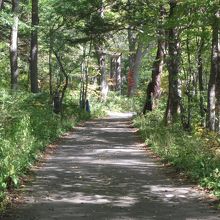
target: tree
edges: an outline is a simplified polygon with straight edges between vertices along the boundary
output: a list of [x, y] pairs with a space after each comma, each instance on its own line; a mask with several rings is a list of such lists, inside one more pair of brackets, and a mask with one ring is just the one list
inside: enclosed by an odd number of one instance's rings
[[158, 37], [157, 50], [156, 57], [153, 64], [151, 81], [149, 83], [147, 88], [147, 92], [146, 99], [143, 111], [143, 115], [144, 113], [145, 115], [146, 111], [152, 111], [153, 107], [153, 100], [158, 99], [160, 98], [161, 92], [161, 75], [163, 71], [164, 60], [165, 52], [165, 32], [164, 27], [162, 27], [165, 14], [165, 10], [164, 6], [161, 5], [160, 8], [160, 13], [161, 19], [160, 24], [161, 22], [158, 32]]
[[121, 54], [111, 54], [110, 61], [110, 76], [111, 84], [112, 84], [110, 88], [111, 88], [112, 91], [119, 91], [121, 94]]
[[204, 68], [202, 55], [204, 48], [205, 41], [204, 36], [204, 28], [203, 28], [198, 48], [197, 63], [198, 78], [199, 82], [199, 91], [200, 107], [201, 125], [204, 125], [205, 112], [204, 109], [205, 108], [204, 105], [204, 82], [203, 78], [204, 72]]
[[4, 5], [4, 0], [0, 0], [0, 11], [3, 7]]
[[137, 89], [138, 79], [138, 75], [141, 64], [142, 58], [144, 54], [143, 48], [144, 48], [143, 42], [139, 41], [139, 35], [132, 30], [132, 28], [131, 26], [128, 30], [128, 35], [129, 51], [130, 55], [129, 56], [129, 68], [128, 91], [128, 96], [130, 97], [134, 96]]
[[98, 47], [96, 50], [98, 60], [100, 75], [100, 85], [101, 99], [102, 101], [106, 101], [107, 96], [109, 88], [108, 87], [107, 75], [106, 68], [106, 55], [101, 47]]
[[167, 105], [165, 115], [165, 123], [171, 123], [177, 120], [178, 110], [179, 105], [180, 101], [179, 90], [179, 83], [180, 61], [180, 50], [179, 33], [179, 29], [174, 21], [175, 19], [177, 7], [177, 0], [170, 0], [169, 2], [170, 8], [169, 19], [170, 23], [170, 27], [168, 30], [168, 54], [167, 67], [169, 74], [169, 89]]
[[12, 0], [12, 5], [13, 19], [13, 23], [11, 31], [10, 44], [10, 58], [11, 76], [11, 88], [14, 90], [16, 90], [18, 86], [18, 73], [19, 75], [18, 68], [18, 24], [19, 20], [18, 16], [19, 10], [19, 0]]
[[[218, 87], [217, 89], [217, 85], [219, 85], [219, 81], [218, 83], [217, 78], [219, 79], [220, 65], [219, 63], [220, 59], [220, 35], [219, 30], [220, 32], [219, 26], [220, 12], [218, 9], [214, 11], [212, 19], [212, 45], [211, 64], [210, 77], [208, 87], [208, 96], [207, 117], [207, 125], [206, 125], [209, 130], [213, 131], [216, 129], [216, 113], [218, 116], [218, 120], [219, 118], [219, 112], [220, 102], [219, 104], [220, 96], [220, 92]], [[218, 129], [220, 125], [217, 125]]]
[[[108, 85], [107, 75], [106, 68], [106, 55], [104, 51], [103, 39], [101, 35], [98, 36], [99, 42], [98, 42], [95, 43], [96, 52], [98, 60], [99, 69], [100, 73], [100, 79], [99, 81], [100, 85], [101, 99], [102, 101], [106, 101], [109, 88]], [[99, 7], [97, 19], [100, 23], [102, 23], [104, 18], [104, 5], [103, 1], [101, 1]]]
[[30, 74], [31, 88], [31, 92], [36, 93], [37, 93], [39, 89], [38, 86], [38, 31], [38, 27], [37, 27], [39, 23], [38, 10], [38, 0], [32, 0], [32, 25], [31, 38], [31, 42], [30, 61]]

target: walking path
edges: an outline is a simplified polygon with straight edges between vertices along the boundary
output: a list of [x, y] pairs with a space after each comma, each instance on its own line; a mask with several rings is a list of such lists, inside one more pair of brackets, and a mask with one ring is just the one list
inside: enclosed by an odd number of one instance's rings
[[48, 158], [41, 167], [36, 170], [34, 180], [23, 189], [22, 195], [24, 203], [15, 206], [8, 210], [5, 216], [0, 218], [6, 220], [98, 220], [146, 220], [150, 219], [167, 220], [185, 220], [206, 219], [215, 220], [220, 219], [220, 213], [210, 208], [204, 199], [204, 195], [196, 190], [191, 186], [172, 179], [170, 173], [172, 172], [169, 168], [165, 168], [146, 153], [139, 141], [135, 129], [131, 127], [130, 119], [128, 114], [113, 114], [109, 118], [87, 122], [82, 126], [75, 128], [73, 132], [64, 137], [53, 155]]

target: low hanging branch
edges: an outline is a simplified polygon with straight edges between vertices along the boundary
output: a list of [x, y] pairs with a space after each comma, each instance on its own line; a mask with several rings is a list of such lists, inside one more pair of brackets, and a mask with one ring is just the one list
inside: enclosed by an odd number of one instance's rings
[[65, 70], [62, 63], [60, 58], [58, 54], [54, 49], [53, 52], [57, 60], [60, 67], [61, 71], [63, 74], [65, 78], [65, 82], [64, 86], [62, 90], [61, 97], [59, 101], [61, 108], [62, 110], [62, 105], [64, 96], [68, 85], [68, 79], [69, 81], [68, 75]]

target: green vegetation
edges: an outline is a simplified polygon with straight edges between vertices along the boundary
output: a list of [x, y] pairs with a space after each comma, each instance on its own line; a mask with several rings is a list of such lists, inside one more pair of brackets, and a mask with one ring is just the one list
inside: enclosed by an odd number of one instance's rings
[[156, 111], [147, 113], [145, 116], [139, 116], [134, 119], [134, 125], [140, 129], [140, 133], [146, 144], [165, 162], [172, 164], [176, 168], [178, 172], [183, 172], [194, 181], [199, 182], [201, 186], [213, 191], [214, 194], [220, 197], [220, 156], [219, 152], [220, 144], [220, 137], [216, 133], [207, 131], [201, 127], [194, 127], [194, 130], [190, 132], [183, 130], [180, 123], [173, 124], [166, 127], [163, 120], [163, 111], [157, 109]]
[[19, 185], [19, 178], [31, 165], [46, 146], [54, 141], [62, 134], [66, 131], [69, 130], [79, 121], [91, 117], [87, 112], [80, 112], [80, 110], [77, 106], [76, 101], [70, 95], [66, 97], [66, 102], [64, 106], [64, 113], [63, 117], [54, 113], [52, 107], [50, 97], [48, 94], [44, 93], [33, 94], [22, 92], [18, 92], [15, 94], [10, 94], [5, 91], [1, 91], [1, 97], [0, 102], [1, 112], [0, 125], [1, 123], [0, 138], [0, 202], [4, 198], [5, 190]]

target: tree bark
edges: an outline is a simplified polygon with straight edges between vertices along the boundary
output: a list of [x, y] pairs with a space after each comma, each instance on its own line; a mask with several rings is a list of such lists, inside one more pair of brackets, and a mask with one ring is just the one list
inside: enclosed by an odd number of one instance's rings
[[218, 51], [217, 60], [217, 65], [216, 82], [216, 120], [215, 129], [219, 134], [220, 132], [220, 10], [219, 10], [216, 15], [217, 19], [218, 27], [217, 26], [218, 32], [218, 43], [217, 47], [218, 49], [217, 53]]
[[143, 55], [143, 44], [140, 42], [138, 42], [138, 37], [136, 33], [135, 34], [133, 30], [131, 30], [131, 26], [128, 30], [129, 51], [130, 52], [129, 61], [129, 65], [128, 84], [128, 96], [130, 97], [134, 96], [135, 93], [137, 89], [138, 75]]
[[[168, 97], [167, 106], [165, 114], [165, 124], [170, 123], [172, 123], [176, 121], [178, 114], [178, 110], [180, 101], [179, 90], [179, 82], [178, 77], [179, 79], [180, 63], [180, 47], [179, 36], [179, 32], [178, 28], [174, 26], [175, 27], [171, 27], [168, 31], [168, 55], [167, 66], [169, 74], [169, 92]], [[172, 20], [174, 19], [176, 7], [177, 7], [177, 0], [170, 0], [170, 10], [169, 19]]]
[[113, 55], [111, 55], [110, 62], [110, 78], [111, 82], [110, 89], [113, 91], [119, 91], [121, 94], [121, 55], [115, 54]]
[[220, 54], [219, 41], [219, 26], [218, 22], [219, 18], [219, 12], [216, 12], [213, 19], [212, 30], [212, 47], [211, 62], [211, 66], [210, 77], [208, 87], [208, 96], [207, 115], [207, 121], [206, 125], [207, 127], [210, 131], [214, 131], [216, 127], [216, 101], [218, 89], [216, 86], [217, 86], [217, 78], [219, 70], [219, 65], [218, 63]]
[[2, 10], [4, 6], [4, 0], [0, 0], [0, 10]]
[[202, 127], [205, 123], [204, 124], [205, 118], [204, 101], [204, 93], [203, 76], [203, 60], [202, 55], [204, 47], [204, 36], [201, 36], [199, 48], [198, 52], [197, 65], [198, 78], [199, 84], [199, 95], [200, 109], [201, 123]]
[[31, 91], [32, 93], [36, 93], [39, 91], [38, 84], [38, 32], [37, 27], [39, 23], [38, 10], [38, 0], [32, 0], [32, 26], [31, 39], [31, 43], [30, 62], [30, 75], [31, 87]]
[[[219, 134], [220, 132], [220, 56], [218, 56], [218, 71], [216, 79], [216, 122], [215, 129]], [[220, 47], [220, 41], [219, 42], [219, 49]], [[218, 38], [220, 39], [220, 37]], [[219, 51], [220, 53], [220, 50]]]
[[[109, 88], [107, 79], [106, 64], [106, 55], [103, 50], [104, 46], [102, 36], [100, 36], [100, 40], [99, 38], [97, 42], [95, 42], [95, 47], [98, 60], [99, 69], [100, 73], [99, 83], [100, 89], [100, 95], [101, 101], [103, 101], [105, 102], [107, 98]], [[104, 12], [105, 12], [104, 8], [104, 4], [103, 0], [101, 0], [99, 3], [98, 17], [99, 15], [102, 20], [104, 17]]]
[[121, 94], [121, 88], [122, 84], [121, 79], [121, 55], [118, 55], [116, 58], [116, 91], [119, 91]]
[[99, 46], [96, 50], [97, 52], [98, 61], [100, 74], [101, 74], [100, 77], [100, 87], [101, 99], [102, 101], [106, 101], [108, 93], [109, 88], [108, 87], [107, 75], [106, 70], [105, 53], [103, 51]]
[[48, 58], [49, 72], [49, 86], [50, 96], [54, 95], [53, 94], [53, 86], [52, 79], [53, 81], [52, 72], [52, 58], [53, 46], [52, 31], [50, 28], [50, 34], [49, 39], [50, 37], [49, 42], [49, 58], [48, 56], [49, 60]]
[[110, 83], [109, 87], [110, 91], [114, 91], [115, 87], [114, 83], [115, 85], [115, 56], [111, 56], [110, 59]]
[[[163, 71], [164, 60], [165, 52], [165, 31], [164, 29], [160, 27], [160, 29], [158, 32], [159, 38], [158, 36], [158, 41], [157, 52], [156, 57], [153, 64], [152, 73], [152, 78], [149, 84], [148, 85], [147, 92], [147, 96], [144, 107], [143, 112], [144, 115], [146, 112], [147, 111], [152, 111], [153, 109], [153, 100], [158, 99], [160, 98], [161, 92], [161, 75]], [[165, 12], [165, 10], [163, 6], [161, 6], [160, 11], [161, 21], [162, 23], [164, 18]]]
[[[67, 87], [68, 87], [69, 79], [68, 75], [65, 70], [61, 60], [57, 52], [55, 51], [54, 50], [54, 54], [57, 60], [60, 67], [60, 69], [64, 76], [65, 80], [65, 82], [61, 92], [61, 97], [59, 99], [59, 105], [62, 116], [63, 114], [63, 101]], [[57, 113], [59, 113], [58, 111]]]
[[18, 77], [19, 73], [18, 68], [18, 24], [19, 20], [18, 16], [19, 6], [19, 0], [13, 0], [12, 3], [12, 11], [14, 15], [13, 22], [12, 30], [11, 31], [10, 50], [10, 58], [11, 76], [11, 89], [16, 90], [18, 86]]

